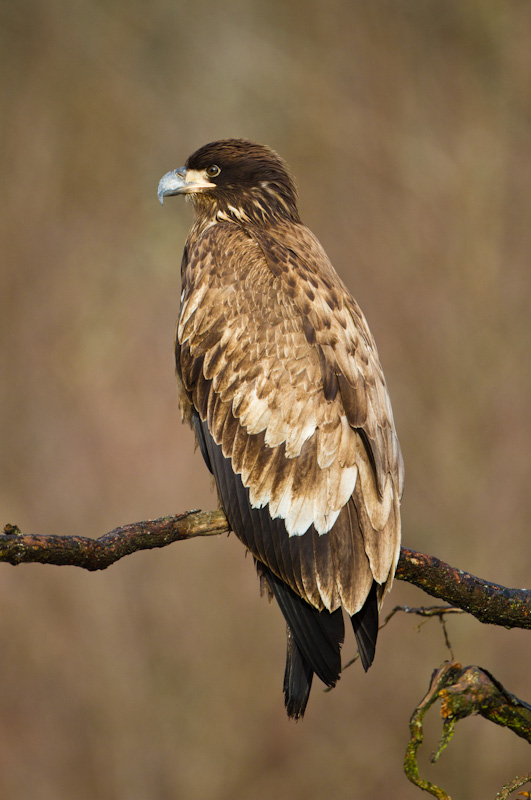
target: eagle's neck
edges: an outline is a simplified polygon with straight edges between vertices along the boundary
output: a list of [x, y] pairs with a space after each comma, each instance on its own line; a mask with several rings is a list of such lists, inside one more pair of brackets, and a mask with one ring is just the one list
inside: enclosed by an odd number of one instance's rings
[[284, 191], [284, 187], [276, 183], [270, 182], [263, 182], [258, 186], [254, 186], [243, 189], [228, 188], [221, 192], [215, 194], [202, 194], [192, 195], [191, 199], [196, 212], [195, 230], [201, 233], [213, 224], [220, 222], [231, 222], [241, 225], [248, 225], [269, 226], [280, 221], [290, 221], [296, 223], [301, 223], [295, 199], [291, 193]]

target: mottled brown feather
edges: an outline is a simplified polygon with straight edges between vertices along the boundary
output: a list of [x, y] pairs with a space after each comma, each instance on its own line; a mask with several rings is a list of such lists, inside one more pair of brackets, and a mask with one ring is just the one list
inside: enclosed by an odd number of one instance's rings
[[[342, 285], [312, 234], [298, 225], [299, 253], [281, 225], [275, 234], [219, 222], [188, 244], [189, 259], [184, 266], [185, 298], [178, 334], [183, 383], [202, 419], [207, 419], [210, 430], [250, 490], [253, 503], [278, 505], [287, 493], [281, 516], [290, 507], [292, 528], [299, 536], [314, 520], [318, 530], [326, 530], [326, 519], [336, 520], [355, 488], [355, 478], [342, 471], [364, 463], [377, 472], [374, 498], [367, 487], [361, 496], [364, 502], [377, 507], [389, 474], [395, 473], [399, 493], [402, 469], [389, 405], [375, 346], [361, 313]], [[333, 611], [343, 595], [359, 605], [351, 590], [329, 582], [330, 557], [322, 555], [331, 545], [323, 542], [318, 548], [323, 565], [322, 576], [314, 571], [324, 605]], [[384, 537], [396, 538], [397, 521], [393, 517], [392, 532], [383, 527], [375, 545], [370, 537], [373, 560], [383, 561], [387, 579], [394, 567], [395, 547], [384, 546]], [[283, 294], [284, 272], [291, 273], [290, 292]], [[342, 584], [344, 570], [332, 569], [333, 580]], [[227, 407], [231, 408], [235, 421], [226, 426]], [[289, 249], [277, 241], [280, 235], [290, 241]], [[265, 434], [266, 446], [255, 440], [257, 434]], [[225, 253], [222, 265], [218, 265], [216, 253]], [[375, 547], [386, 554], [380, 558], [374, 554]], [[327, 281], [319, 281], [322, 266]], [[354, 606], [346, 602], [347, 611], [352, 614]], [[199, 306], [212, 312], [198, 314]], [[311, 582], [306, 565], [306, 583]], [[309, 303], [308, 286], [314, 301]], [[341, 424], [342, 414], [349, 425]]]

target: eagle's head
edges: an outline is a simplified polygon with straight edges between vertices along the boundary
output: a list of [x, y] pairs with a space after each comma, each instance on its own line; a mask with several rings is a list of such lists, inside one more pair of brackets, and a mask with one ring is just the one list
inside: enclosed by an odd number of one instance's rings
[[161, 204], [166, 196], [184, 194], [190, 198], [198, 215], [239, 222], [257, 222], [262, 223], [275, 218], [287, 218], [295, 222], [300, 222], [297, 206], [297, 196], [295, 184], [284, 161], [271, 148], [243, 139], [228, 139], [207, 144], [191, 155], [184, 166], [167, 173], [159, 182], [158, 195]]

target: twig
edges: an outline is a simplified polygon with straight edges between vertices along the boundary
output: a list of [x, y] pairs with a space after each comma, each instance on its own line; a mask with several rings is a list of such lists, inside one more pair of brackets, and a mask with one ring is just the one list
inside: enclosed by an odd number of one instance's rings
[[[426, 713], [439, 696], [439, 691], [459, 673], [453, 663], [447, 661], [442, 668], [433, 673], [428, 692], [412, 714], [409, 725], [410, 733], [410, 740], [407, 746], [404, 761], [404, 771], [407, 777], [412, 783], [440, 800], [451, 800], [444, 790], [432, 783], [421, 778], [419, 772], [417, 760], [417, 753], [423, 741], [423, 720]], [[448, 744], [452, 734], [452, 729], [447, 729], [443, 736], [444, 746]], [[437, 754], [437, 759], [444, 747], [440, 745]]]
[[[500, 792], [496, 796], [495, 800], [507, 800], [510, 794], [527, 783], [531, 783], [531, 773], [530, 775], [517, 777], [504, 786]], [[523, 792], [518, 794], [527, 797], [531, 795], [527, 792]]]

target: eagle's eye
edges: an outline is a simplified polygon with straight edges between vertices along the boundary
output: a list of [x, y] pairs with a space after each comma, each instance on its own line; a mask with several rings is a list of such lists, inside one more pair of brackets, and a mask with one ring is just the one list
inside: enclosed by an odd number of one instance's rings
[[206, 169], [206, 173], [208, 177], [213, 178], [219, 175], [221, 171], [221, 169], [216, 164], [210, 166]]

